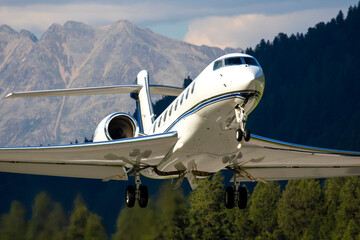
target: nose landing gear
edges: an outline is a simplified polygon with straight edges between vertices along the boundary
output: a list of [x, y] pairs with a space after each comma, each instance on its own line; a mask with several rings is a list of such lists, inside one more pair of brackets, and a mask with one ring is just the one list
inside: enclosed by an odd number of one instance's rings
[[241, 106], [237, 105], [235, 108], [235, 114], [237, 123], [239, 123], [239, 129], [236, 130], [236, 140], [240, 142], [243, 138], [247, 143], [250, 139], [250, 131], [249, 129], [245, 129], [245, 125], [247, 120], [244, 108]]

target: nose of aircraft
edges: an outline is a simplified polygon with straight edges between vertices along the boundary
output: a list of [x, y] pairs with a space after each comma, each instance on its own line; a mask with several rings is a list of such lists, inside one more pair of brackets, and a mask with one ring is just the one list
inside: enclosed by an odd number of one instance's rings
[[256, 91], [262, 93], [264, 89], [265, 85], [265, 78], [262, 69], [259, 67], [247, 67], [242, 71], [244, 71], [243, 76], [243, 80], [246, 85], [246, 90], [251, 90]]

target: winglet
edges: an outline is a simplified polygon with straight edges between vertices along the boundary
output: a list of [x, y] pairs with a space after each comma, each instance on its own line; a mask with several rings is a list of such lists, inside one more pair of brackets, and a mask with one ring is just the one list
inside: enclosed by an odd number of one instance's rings
[[7, 94], [5, 98], [12, 98], [14, 94], [12, 93], [8, 93], [10, 94]]

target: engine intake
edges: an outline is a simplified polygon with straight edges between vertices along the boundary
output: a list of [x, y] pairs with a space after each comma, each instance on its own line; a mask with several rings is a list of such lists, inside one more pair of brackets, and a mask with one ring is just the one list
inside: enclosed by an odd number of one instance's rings
[[104, 118], [98, 125], [95, 131], [93, 142], [108, 141], [115, 140], [124, 138], [128, 138], [135, 137], [139, 136], [139, 127], [137, 121], [131, 116], [125, 113], [113, 113]]

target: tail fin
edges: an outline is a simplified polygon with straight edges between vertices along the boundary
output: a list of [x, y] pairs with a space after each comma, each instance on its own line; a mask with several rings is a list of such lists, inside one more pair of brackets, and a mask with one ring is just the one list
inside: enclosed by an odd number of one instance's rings
[[138, 120], [142, 122], [140, 124], [144, 133], [149, 133], [152, 125], [154, 121], [154, 116], [151, 99], [149, 89], [149, 76], [147, 70], [143, 70], [138, 73], [137, 77], [136, 82], [137, 85], [141, 85], [142, 87], [138, 93], [138, 97], [137, 102], [138, 106], [138, 110], [140, 114], [140, 119]]

